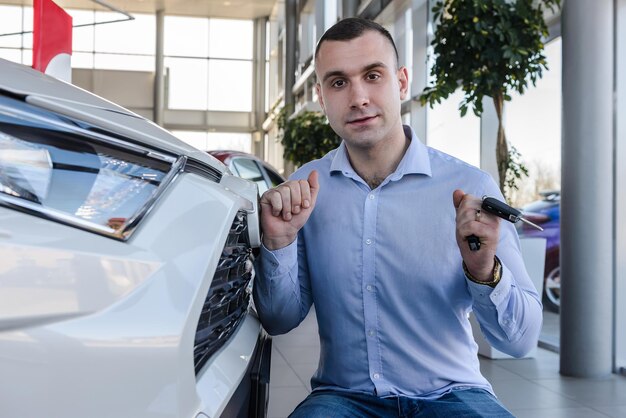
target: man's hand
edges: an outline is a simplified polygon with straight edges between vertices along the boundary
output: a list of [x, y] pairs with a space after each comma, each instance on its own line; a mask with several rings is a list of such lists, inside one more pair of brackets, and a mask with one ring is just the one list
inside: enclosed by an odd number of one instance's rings
[[[471, 275], [478, 280], [488, 282], [493, 280], [494, 258], [499, 238], [500, 219], [496, 216], [480, 210], [482, 202], [480, 198], [465, 193], [461, 190], [455, 190], [453, 194], [453, 202], [456, 209], [456, 239], [463, 259]], [[471, 251], [466, 238], [473, 234], [479, 238], [481, 244], [479, 251]]]
[[318, 176], [317, 171], [312, 171], [307, 180], [296, 180], [288, 181], [276, 187], [265, 192], [261, 198], [261, 225], [263, 233], [263, 243], [268, 249], [273, 250], [286, 247], [295, 240], [298, 232], [305, 224], [314, 208], [319, 189]]

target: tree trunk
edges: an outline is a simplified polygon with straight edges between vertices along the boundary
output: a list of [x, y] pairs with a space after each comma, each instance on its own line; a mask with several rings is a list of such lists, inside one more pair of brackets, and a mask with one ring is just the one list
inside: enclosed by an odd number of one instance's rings
[[498, 119], [498, 128], [496, 148], [496, 159], [499, 177], [499, 185], [502, 192], [506, 198], [505, 189], [505, 183], [509, 157], [509, 152], [503, 124], [503, 118], [504, 98], [502, 94], [498, 94], [493, 97], [494, 103]]

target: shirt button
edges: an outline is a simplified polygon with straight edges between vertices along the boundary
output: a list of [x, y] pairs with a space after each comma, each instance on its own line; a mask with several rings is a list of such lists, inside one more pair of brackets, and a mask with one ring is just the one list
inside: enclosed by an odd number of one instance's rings
[[376, 197], [372, 194], [370, 194], [369, 197], [370, 200], [372, 200]]
[[374, 379], [379, 379], [380, 377], [381, 376], [377, 373], [376, 373], [373, 375]]
[[369, 329], [368, 334], [371, 338], [372, 335], [373, 337], [375, 333], [373, 330], [370, 330]]
[[367, 245], [370, 245], [372, 242], [372, 240], [370, 239], [368, 239], [365, 241]]
[[373, 287], [372, 285], [368, 285], [367, 284], [366, 289], [371, 292], [373, 288]]

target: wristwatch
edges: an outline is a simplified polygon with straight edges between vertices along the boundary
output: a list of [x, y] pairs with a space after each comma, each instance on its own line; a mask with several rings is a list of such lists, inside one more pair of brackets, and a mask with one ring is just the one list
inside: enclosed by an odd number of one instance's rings
[[478, 284], [485, 285], [495, 288], [499, 282], [501, 278], [502, 274], [502, 266], [500, 261], [498, 257], [494, 255], [494, 266], [492, 274], [492, 280], [487, 282], [478, 280], [470, 273], [464, 261], [462, 263], [464, 273], [468, 280]]

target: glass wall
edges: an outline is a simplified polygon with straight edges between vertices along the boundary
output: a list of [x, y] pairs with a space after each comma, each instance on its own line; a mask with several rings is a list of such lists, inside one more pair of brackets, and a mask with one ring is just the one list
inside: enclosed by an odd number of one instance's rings
[[[120, 19], [121, 14], [110, 12], [77, 10], [67, 9], [66, 12], [72, 16], [74, 26], [87, 25], [73, 28], [73, 44], [72, 67], [140, 71], [155, 71], [155, 16], [146, 14], [134, 14], [135, 19], [107, 24], [91, 25], [97, 22], [108, 22]], [[32, 65], [33, 25], [33, 9], [29, 6], [2, 6], [0, 8], [0, 33], [21, 33], [16, 35], [0, 36], [0, 57], [27, 65]]]
[[32, 7], [0, 5], [0, 34], [13, 34], [0, 36], [0, 57], [11, 61], [28, 65], [32, 65], [32, 33], [24, 34], [22, 32], [32, 31], [33, 21]]
[[549, 68], [537, 82], [536, 87], [530, 86], [524, 95], [512, 93], [512, 101], [505, 104], [505, 122], [507, 137], [509, 141], [520, 153], [525, 164], [529, 170], [529, 177], [521, 184], [520, 189], [512, 197], [516, 206], [521, 206], [541, 197], [538, 192], [560, 189], [561, 137], [561, 38], [558, 38], [546, 45], [545, 52]]
[[540, 340], [545, 347], [555, 349], [559, 348], [560, 332], [560, 319], [559, 315], [560, 299], [560, 228], [559, 224], [560, 212], [561, 136], [561, 37], [546, 45], [545, 52], [549, 68], [537, 82], [536, 87], [530, 87], [524, 95], [512, 94], [512, 101], [505, 104], [505, 122], [507, 137], [511, 144], [517, 148], [530, 175], [522, 181], [519, 190], [513, 192], [510, 197], [514, 205], [538, 215], [529, 215], [544, 228], [543, 233], [521, 226], [520, 236], [538, 236], [546, 239], [546, 262], [544, 268], [545, 279], [543, 289], [544, 319]]
[[[168, 83], [168, 108], [181, 109], [251, 112], [252, 106], [253, 21], [247, 20], [214, 19], [165, 16], [164, 49], [165, 61]], [[228, 42], [223, 41], [227, 33]]]
[[202, 151], [217, 150], [233, 150], [251, 153], [251, 134], [247, 133], [233, 133], [217, 132], [195, 131], [172, 131], [172, 134], [184, 142]]
[[[169, 87], [167, 93], [168, 107], [172, 109], [252, 112], [253, 22], [249, 20], [215, 19], [165, 16], [164, 45], [166, 75]], [[118, 13], [68, 9], [68, 13], [72, 16], [74, 26], [72, 66], [78, 68], [155, 72], [156, 18], [153, 14], [134, 14], [134, 20], [121, 21], [104, 24], [92, 24], [117, 20], [124, 17]], [[23, 33], [32, 31], [33, 19], [33, 8], [28, 6], [2, 6], [0, 8], [0, 33], [16, 33], [9, 36], [0, 36], [0, 57], [28, 65], [32, 64], [32, 33]], [[199, 149], [231, 149], [250, 152], [251, 138], [249, 133], [190, 132], [178, 132], [178, 136]]]
[[[462, 160], [480, 168], [481, 128], [481, 120], [469, 110], [465, 116], [461, 118], [459, 107], [463, 97], [463, 92], [458, 90], [453, 94], [432, 108], [428, 107], [426, 111], [426, 143], [430, 146]], [[428, 13], [427, 52], [428, 59], [427, 66], [427, 86], [434, 84], [434, 79], [430, 74], [430, 70], [434, 64], [435, 56], [431, 43], [434, 36], [434, 25], [432, 13]], [[429, 11], [434, 5], [434, 0], [429, 0]], [[412, 18], [407, 14], [406, 19], [412, 23]], [[411, 65], [420, 65], [417, 61]]]
[[[215, 19], [166, 16], [164, 44], [165, 64], [169, 85], [168, 92], [169, 108], [179, 109], [251, 112], [252, 108], [253, 21], [249, 20]], [[84, 68], [155, 72], [156, 18], [151, 14], [133, 14], [135, 19], [104, 24], [90, 24], [120, 20], [121, 14], [110, 12], [77, 10], [67, 9], [75, 25], [89, 25], [73, 28], [72, 68]], [[19, 33], [9, 36], [0, 36], [0, 57], [28, 65], [32, 64], [32, 33], [22, 33], [32, 31], [33, 8], [25, 6], [0, 6], [0, 33]]]
[[463, 91], [457, 91], [446, 100], [437, 105], [433, 109], [427, 108], [427, 141], [428, 145], [444, 152], [475, 166], [480, 166], [480, 119], [469, 111], [464, 118], [460, 116], [460, 112], [458, 108], [463, 96]]

